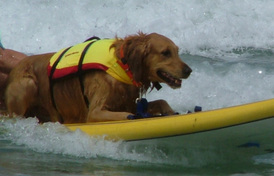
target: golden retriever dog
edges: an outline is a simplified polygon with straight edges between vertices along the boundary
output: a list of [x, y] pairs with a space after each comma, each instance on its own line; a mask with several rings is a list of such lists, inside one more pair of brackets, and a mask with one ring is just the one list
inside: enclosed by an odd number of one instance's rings
[[[123, 39], [118, 38], [112, 39], [97, 40], [92, 39], [86, 42], [84, 51], [80, 53], [72, 48], [68, 48], [61, 51], [59, 56], [53, 53], [29, 56], [22, 60], [10, 73], [5, 96], [6, 103], [9, 113], [24, 116], [35, 116], [42, 122], [50, 121], [64, 123], [78, 123], [121, 120], [128, 119], [128, 116], [136, 113], [136, 99], [142, 94], [156, 86], [160, 83], [165, 83], [172, 88], [180, 88], [182, 80], [188, 78], [192, 71], [190, 67], [181, 60], [178, 54], [178, 47], [168, 38], [157, 33], [147, 34], [141, 33], [128, 36]], [[73, 55], [81, 55], [82, 63], [76, 67], [71, 66], [64, 70], [74, 69], [74, 73], [60, 78], [55, 78], [59, 68], [54, 68], [57, 62]], [[148, 103], [148, 107], [147, 112], [153, 115], [165, 114], [170, 115], [175, 113], [165, 100], [157, 100]], [[107, 55], [111, 57], [110, 62], [110, 66], [96, 63], [86, 64], [83, 58], [88, 60], [91, 56], [95, 58], [97, 54]], [[89, 56], [83, 56], [93, 46], [99, 48], [94, 50]], [[107, 49], [99, 49], [105, 40], [111, 45], [106, 45]], [[113, 75], [117, 68], [122, 75]], [[98, 62], [105, 58], [97, 57]], [[55, 62], [51, 63], [52, 57], [55, 57]], [[91, 69], [85, 68], [91, 65]], [[68, 50], [73, 50], [69, 54]], [[65, 64], [71, 63], [66, 61]]]

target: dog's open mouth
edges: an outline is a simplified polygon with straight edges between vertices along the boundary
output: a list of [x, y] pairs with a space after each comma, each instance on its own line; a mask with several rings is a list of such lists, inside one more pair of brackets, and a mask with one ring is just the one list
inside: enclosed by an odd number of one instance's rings
[[162, 71], [157, 71], [157, 75], [163, 80], [170, 86], [176, 88], [182, 87], [181, 86], [182, 80], [177, 78], [176, 78], [170, 74], [166, 72]]

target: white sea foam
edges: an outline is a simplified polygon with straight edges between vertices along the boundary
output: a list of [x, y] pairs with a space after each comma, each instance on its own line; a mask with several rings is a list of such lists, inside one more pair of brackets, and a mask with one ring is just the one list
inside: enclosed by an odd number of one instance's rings
[[58, 123], [46, 123], [40, 126], [36, 118], [16, 118], [12, 119], [2, 118], [0, 128], [5, 131], [4, 138], [12, 141], [18, 145], [22, 145], [27, 147], [33, 150], [38, 152], [49, 153], [61, 154], [66, 155], [71, 155], [79, 157], [91, 157], [95, 158], [99, 156], [100, 157], [110, 157], [118, 151], [112, 151], [118, 149], [121, 142], [115, 142], [107, 141], [102, 138], [100, 139], [91, 137], [78, 130], [74, 132], [69, 131], [66, 127]]
[[273, 10], [274, 2], [270, 0], [228, 1], [220, 0], [212, 1], [208, 0], [204, 1], [197, 0], [193, 1], [186, 1], [176, 0], [166, 1], [156, 0], [151, 2], [146, 0], [134, 1], [135, 0], [126, 1], [122, 0], [106, 1], [96, 0], [92, 1], [84, 0], [76, 3], [72, 0], [51, 1], [37, 0], [30, 1], [24, 0], [19, 2], [15, 0], [8, 0], [0, 6], [1, 15], [0, 19], [3, 42], [6, 47], [16, 49], [28, 53], [40, 53], [52, 51], [80, 42], [93, 35], [103, 37], [114, 37], [116, 34], [121, 37], [138, 32], [140, 30], [148, 33], [153, 32], [157, 32], [167, 36], [174, 40], [180, 47], [182, 52], [188, 52], [195, 55], [224, 58], [230, 59], [238, 56], [231, 53], [234, 48], [250, 47], [273, 50], [274, 46], [273, 19], [274, 12]]
[[[51, 153], [82, 158], [105, 158], [109, 159], [131, 161], [167, 164], [177, 164], [186, 166], [190, 166], [188, 160], [185, 156], [175, 157], [169, 156], [152, 141], [130, 143], [119, 141], [108, 141], [103, 138], [99, 138], [91, 137], [79, 130], [73, 131], [68, 130], [66, 127], [58, 123], [46, 123], [41, 125], [36, 118], [17, 118], [9, 119], [11, 118], [0, 117], [0, 140], [11, 140], [13, 143], [40, 153]], [[206, 155], [205, 159], [209, 155]]]
[[274, 153], [272, 150], [272, 153], [264, 154], [265, 155], [260, 155], [253, 157], [254, 160], [256, 164], [260, 164], [262, 163], [272, 165], [274, 166]]

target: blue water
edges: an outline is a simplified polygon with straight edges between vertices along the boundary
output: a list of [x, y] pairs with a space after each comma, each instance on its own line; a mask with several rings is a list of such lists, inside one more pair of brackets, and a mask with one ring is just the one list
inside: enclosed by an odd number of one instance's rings
[[[142, 31], [146, 33], [156, 32], [171, 38], [180, 48], [180, 54], [183, 60], [189, 64], [193, 70], [192, 75], [184, 81], [181, 89], [173, 90], [165, 85], [160, 91], [154, 91], [145, 96], [150, 100], [162, 98], [167, 100], [176, 111], [183, 113], [197, 105], [203, 106], [203, 110], [207, 110], [274, 98], [274, 21], [274, 1], [270, 0], [228, 1], [219, 0], [209, 1], [198, 0], [194, 1], [173, 0], [165, 1], [156, 0], [152, 1], [142, 0], [119, 0], [109, 1], [95, 0], [91, 1], [85, 0], [78, 1], [66, 0], [24, 0], [20, 1], [12, 0], [1, 0], [0, 5], [0, 26], [2, 43], [7, 48], [11, 48], [29, 54], [37, 54], [55, 51], [83, 41], [91, 36], [96, 35], [102, 38], [122, 37]], [[256, 154], [256, 147], [233, 155], [233, 151], [222, 151], [214, 146], [197, 150], [189, 147], [181, 147], [178, 142], [182, 137], [134, 142], [130, 143], [105, 141], [101, 139], [93, 139], [78, 131], [73, 133], [68, 131], [62, 125], [53, 123], [38, 125], [37, 120], [32, 118], [26, 119], [17, 118], [12, 120], [1, 117], [0, 124], [0, 175], [169, 175], [274, 175], [274, 156], [271, 150], [264, 154]]]

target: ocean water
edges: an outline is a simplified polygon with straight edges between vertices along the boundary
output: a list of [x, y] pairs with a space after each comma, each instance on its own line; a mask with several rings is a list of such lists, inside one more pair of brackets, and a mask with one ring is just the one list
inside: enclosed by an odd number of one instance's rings
[[[142, 0], [115, 0], [111, 1], [97, 0], [90, 1], [86, 0], [77, 1], [69, 0], [0, 0], [0, 27], [2, 43], [7, 48], [11, 48], [29, 54], [37, 54], [56, 51], [60, 49], [83, 41], [93, 35], [103, 38], [122, 37], [142, 31], [146, 33], [156, 32], [171, 38], [180, 48], [180, 57], [194, 70], [189, 79], [183, 81], [182, 88], [174, 90], [164, 85], [160, 91], [155, 90], [145, 96], [148, 100], [161, 99], [166, 99], [176, 111], [183, 113], [197, 105], [203, 106], [203, 111], [274, 98], [274, 2], [270, 0], [229, 1], [225, 0], [196, 0], [190, 1], [184, 0], [154, 1]], [[35, 118], [20, 118], [10, 119], [0, 116], [0, 175], [14, 175], [18, 176], [33, 175], [67, 175], [71, 176], [94, 175], [231, 175], [236, 176], [257, 175], [274, 175], [274, 156], [273, 149], [263, 154], [253, 148], [236, 152], [232, 150], [222, 150], [222, 145], [215, 145], [198, 148], [194, 146], [184, 146], [179, 142], [185, 138], [179, 137], [131, 142], [113, 142], [89, 137], [80, 131], [70, 132], [61, 124], [55, 123], [38, 124]]]

